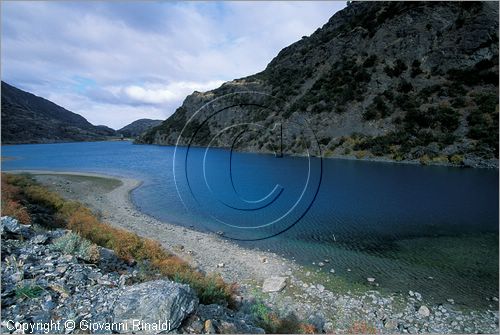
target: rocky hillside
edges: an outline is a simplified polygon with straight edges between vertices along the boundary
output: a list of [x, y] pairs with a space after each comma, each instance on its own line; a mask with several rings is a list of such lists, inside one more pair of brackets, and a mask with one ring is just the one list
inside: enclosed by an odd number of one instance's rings
[[[186, 122], [196, 110], [213, 99], [232, 92], [249, 91], [265, 92], [276, 97], [278, 102], [276, 108], [259, 112], [240, 110], [233, 114], [211, 118], [207, 123], [190, 123], [194, 136], [192, 145], [206, 145], [222, 128], [238, 121], [255, 122], [267, 128], [278, 122], [286, 123], [299, 115], [307, 119], [325, 156], [349, 156], [360, 159], [380, 159], [477, 166], [498, 166], [498, 2], [354, 2], [336, 14], [321, 28], [281, 51], [261, 73], [226, 83], [219, 88], [205, 93], [195, 92], [189, 96], [170, 118], [140, 137], [137, 142], [174, 145]], [[275, 139], [271, 131], [257, 136], [245, 138], [243, 150], [262, 152], [275, 151]], [[304, 154], [305, 148], [311, 145], [311, 137], [305, 139], [290, 130], [283, 138], [284, 154]]]
[[139, 119], [118, 130], [117, 129], [117, 133], [122, 135], [125, 137], [135, 137], [140, 135], [151, 128], [155, 127], [162, 123], [162, 120], [143, 119]]
[[137, 264], [123, 262], [112, 250], [100, 247], [74, 233], [61, 229], [45, 230], [38, 226], [20, 224], [13, 217], [3, 216], [1, 220], [1, 234], [2, 322], [0, 328], [2, 334], [17, 333], [157, 333], [264, 333], [264, 330], [253, 325], [251, 315], [230, 310], [223, 306], [214, 304], [208, 305], [201, 304], [193, 289], [188, 285], [176, 283], [163, 278], [145, 278], [144, 269]]
[[3, 144], [34, 143], [45, 143], [75, 141], [88, 141], [103, 140], [111, 136], [116, 135], [114, 130], [105, 126], [95, 126], [90, 123], [83, 117], [77, 114], [71, 112], [62, 107], [57, 105], [50, 101], [19, 89], [1, 81], [1, 126], [2, 130], [1, 139]]

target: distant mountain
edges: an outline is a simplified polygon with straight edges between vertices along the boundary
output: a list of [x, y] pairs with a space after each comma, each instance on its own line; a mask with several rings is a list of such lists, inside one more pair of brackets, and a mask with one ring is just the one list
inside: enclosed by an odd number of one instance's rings
[[122, 134], [125, 137], [136, 137], [140, 135], [153, 127], [158, 126], [163, 121], [161, 120], [143, 119], [139, 119], [118, 130], [117, 131], [118, 134]]
[[2, 81], [1, 86], [1, 139], [3, 144], [38, 143], [46, 143], [76, 141], [89, 141], [104, 140], [117, 134], [114, 130], [105, 126], [95, 126], [88, 122], [85, 118], [62, 107], [50, 101], [19, 89]]
[[[498, 81], [499, 75], [498, 2], [436, 2], [432, 1], [404, 2], [355, 1], [334, 15], [323, 27], [280, 51], [263, 72], [225, 83], [219, 88], [206, 92], [196, 92], [186, 97], [183, 103], [170, 118], [140, 137], [136, 142], [174, 145], [187, 120], [202, 106], [221, 96], [240, 91], [264, 92], [277, 98], [276, 109], [250, 114], [244, 110], [214, 117], [202, 124], [189, 124], [200, 135], [193, 139], [192, 145], [204, 145], [231, 122], [257, 122], [265, 129], [271, 129], [273, 125], [299, 115], [307, 119], [325, 156], [345, 156], [361, 159], [381, 159], [477, 166], [498, 166]], [[270, 131], [256, 136], [249, 136], [239, 141], [247, 146], [241, 150], [260, 152], [273, 152], [276, 148], [276, 134]], [[309, 143], [291, 129], [290, 137], [284, 143], [284, 154], [303, 154]]]

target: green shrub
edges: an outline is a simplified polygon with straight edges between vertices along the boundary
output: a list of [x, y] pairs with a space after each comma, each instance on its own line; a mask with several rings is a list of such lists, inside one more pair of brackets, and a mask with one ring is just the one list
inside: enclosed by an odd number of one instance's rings
[[328, 149], [327, 148], [324, 152], [323, 157], [330, 157], [334, 155], [332, 154], [334, 154], [332, 150]]
[[449, 160], [452, 164], [459, 165], [463, 164], [463, 156], [461, 155], [455, 154], [450, 157]]
[[4, 181], [8, 184], [22, 188], [25, 188], [31, 185], [32, 185], [36, 184], [33, 178], [28, 174], [8, 174], [4, 173], [3, 175], [2, 173], [2, 181]]
[[440, 155], [432, 158], [432, 162], [435, 163], [448, 164], [449, 162], [448, 156]]
[[[334, 64], [330, 70], [322, 75], [307, 92], [292, 105], [284, 115], [288, 116], [295, 112], [305, 112], [310, 106], [314, 106], [311, 112], [316, 113], [320, 113], [326, 111], [334, 111], [338, 113], [344, 112], [346, 104], [357, 99], [362, 99], [367, 85], [371, 78], [371, 76], [363, 66], [356, 64], [354, 59], [345, 58]], [[297, 77], [297, 73], [293, 73], [293, 77]], [[285, 82], [284, 87], [290, 84]]]
[[400, 159], [400, 160], [416, 146], [426, 146], [433, 142], [438, 142], [439, 145], [440, 136], [435, 136], [433, 132], [425, 129], [422, 129], [413, 133], [406, 131], [393, 131], [381, 136], [371, 137], [366, 137], [354, 145], [353, 149], [357, 151], [365, 150], [376, 156], [390, 155], [392, 157]]
[[414, 60], [412, 64], [411, 73], [411, 77], [414, 78], [418, 75], [424, 72], [420, 69], [421, 62], [417, 60]]
[[364, 62], [363, 63], [363, 67], [368, 68], [373, 67], [377, 61], [377, 56], [373, 54], [366, 58]]
[[418, 108], [420, 104], [419, 103], [414, 95], [406, 94], [398, 94], [395, 98], [394, 105], [402, 109], [404, 111], [409, 111], [414, 110]]
[[467, 118], [469, 128], [468, 137], [478, 141], [478, 146], [494, 152], [495, 157], [498, 157], [498, 97], [494, 94], [483, 94], [475, 97], [474, 101], [476, 105], [476, 109], [472, 110]]
[[64, 201], [58, 194], [54, 193], [43, 187], [38, 185], [28, 185], [24, 190], [25, 195], [27, 196], [29, 200], [43, 206], [48, 207], [53, 210], [59, 210], [63, 205]]
[[392, 156], [392, 158], [396, 161], [401, 161], [403, 160], [403, 156], [402, 155], [398, 153], [394, 153]]
[[319, 140], [318, 141], [319, 144], [322, 145], [327, 146], [331, 139], [330, 137], [324, 137]]
[[443, 132], [452, 132], [456, 130], [459, 125], [460, 115], [456, 109], [442, 106], [437, 108], [429, 108], [428, 112], [434, 115], [434, 121], [437, 123], [436, 126], [439, 126]]
[[394, 98], [394, 94], [393, 92], [389, 90], [385, 90], [383, 93], [383, 95], [388, 101], [392, 101]]
[[397, 59], [393, 67], [387, 66], [384, 68], [384, 72], [389, 76], [392, 77], [396, 77], [400, 76], [403, 72], [407, 70], [407, 66], [401, 59]]
[[448, 70], [447, 75], [450, 80], [465, 84], [471, 86], [481, 84], [489, 84], [493, 85], [498, 86], [498, 72], [495, 72], [491, 67], [492, 61], [483, 60], [478, 62], [475, 66], [468, 68], [464, 69], [458, 68]]
[[398, 91], [403, 93], [407, 93], [413, 90], [413, 85], [404, 79], [399, 83], [398, 87]]
[[433, 142], [437, 142], [437, 138], [432, 131], [424, 129], [425, 130], [419, 130], [416, 137], [413, 142], [413, 145], [418, 146], [426, 146]]
[[41, 286], [35, 285], [27, 285], [20, 287], [16, 288], [15, 293], [16, 297], [21, 298], [26, 298], [31, 299], [39, 297], [43, 292], [44, 290]]
[[453, 82], [443, 86], [443, 95], [447, 95], [451, 97], [462, 97], [466, 95], [467, 91], [461, 83], [457, 82]]
[[315, 327], [306, 323], [301, 323], [295, 314], [291, 313], [283, 317], [274, 312], [260, 300], [256, 300], [250, 307], [250, 312], [257, 326], [264, 329], [266, 333], [279, 334], [315, 333]]
[[426, 154], [422, 156], [421, 156], [419, 160], [422, 165], [428, 165], [431, 161], [430, 157]]
[[380, 117], [376, 110], [372, 108], [368, 108], [363, 114], [363, 119], [368, 121], [369, 120], [374, 120]]
[[355, 153], [355, 157], [358, 159], [361, 159], [366, 157], [368, 153], [366, 152], [368, 151], [360, 150], [362, 151], [358, 151]]
[[77, 234], [72, 232], [70, 232], [54, 241], [53, 248], [62, 252], [66, 254], [70, 254], [89, 262], [95, 263], [99, 261], [100, 254], [98, 249], [96, 245], [85, 239], [84, 239]]
[[466, 106], [466, 100], [462, 97], [458, 97], [454, 99], [452, 103], [452, 107], [457, 108], [461, 108]]
[[428, 110], [424, 111], [418, 110], [409, 110], [404, 118], [405, 128], [409, 130], [415, 130], [421, 128], [429, 128], [433, 124], [434, 118], [432, 114]]
[[390, 109], [389, 108], [384, 101], [384, 100], [381, 95], [377, 96], [376, 96], [371, 104], [363, 114], [363, 118], [366, 120], [373, 120], [387, 117], [390, 113]]
[[441, 92], [442, 92], [442, 86], [438, 84], [433, 85], [422, 88], [418, 94], [418, 97], [422, 99], [427, 100], [436, 93]]
[[450, 133], [456, 130], [459, 127], [460, 115], [457, 109], [442, 106], [437, 108], [431, 107], [426, 110], [409, 109], [404, 119], [405, 127], [408, 131], [415, 132], [422, 128], [431, 128], [435, 130], [439, 130], [445, 133]]
[[456, 141], [457, 137], [452, 133], [444, 133], [437, 136], [436, 140], [440, 145], [441, 148], [452, 144]]

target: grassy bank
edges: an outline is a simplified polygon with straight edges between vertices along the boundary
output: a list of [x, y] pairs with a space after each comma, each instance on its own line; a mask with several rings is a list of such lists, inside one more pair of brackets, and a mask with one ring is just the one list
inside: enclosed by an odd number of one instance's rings
[[90, 209], [78, 202], [65, 200], [56, 193], [51, 191], [40, 185], [27, 175], [2, 174], [2, 215], [7, 215], [15, 217], [23, 224], [31, 224], [30, 208], [34, 206], [41, 206], [48, 209], [52, 214], [53, 219], [47, 228], [63, 228], [70, 229], [84, 238], [100, 246], [111, 249], [122, 259], [129, 262], [135, 261], [147, 264], [154, 270], [174, 281], [189, 284], [197, 293], [202, 303], [206, 304], [215, 303], [233, 305], [232, 297], [236, 292], [237, 285], [225, 283], [219, 275], [214, 274], [206, 275], [191, 267], [188, 263], [164, 249], [157, 241], [141, 237], [129, 231], [112, 226], [99, 220]]

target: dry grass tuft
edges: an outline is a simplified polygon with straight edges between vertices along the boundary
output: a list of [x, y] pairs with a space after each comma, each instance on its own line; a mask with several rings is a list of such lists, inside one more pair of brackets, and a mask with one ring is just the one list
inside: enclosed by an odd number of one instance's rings
[[316, 333], [316, 329], [314, 325], [301, 323], [299, 327], [300, 327], [301, 332], [305, 334], [312, 334]]
[[25, 207], [21, 205], [18, 201], [6, 200], [2, 199], [1, 214], [3, 216], [8, 216], [15, 217], [22, 224], [31, 224], [31, 217], [29, 213]]
[[350, 334], [375, 334], [377, 333], [377, 329], [372, 325], [364, 321], [355, 321], [348, 330], [347, 333]]
[[21, 188], [13, 184], [9, 183], [9, 178], [4, 178], [5, 174], [2, 174], [1, 187], [1, 215], [14, 217], [19, 220], [20, 223], [25, 224], [31, 224], [31, 217], [26, 207], [22, 206], [20, 202], [22, 198]]
[[201, 303], [207, 304], [214, 303], [222, 303], [232, 306], [234, 302], [232, 297], [236, 294], [237, 284], [226, 284], [219, 275], [206, 275], [191, 267], [187, 262], [167, 251], [156, 241], [141, 237], [136, 234], [126, 230], [114, 227], [101, 221], [93, 214], [91, 210], [78, 202], [65, 200], [57, 194], [37, 184], [31, 177], [6, 174], [2, 174], [2, 213], [4, 213], [4, 202], [5, 204], [5, 213], [16, 213], [15, 217], [21, 221], [21, 217], [25, 220], [30, 217], [28, 212], [13, 199], [24, 199], [31, 202], [51, 209], [54, 213], [55, 220], [84, 238], [100, 246], [114, 250], [119, 257], [129, 262], [134, 260], [141, 261], [149, 261], [152, 267], [165, 276], [174, 281], [188, 284], [197, 291]]

